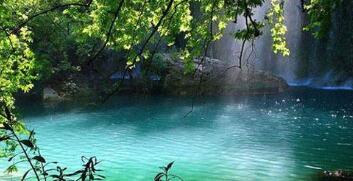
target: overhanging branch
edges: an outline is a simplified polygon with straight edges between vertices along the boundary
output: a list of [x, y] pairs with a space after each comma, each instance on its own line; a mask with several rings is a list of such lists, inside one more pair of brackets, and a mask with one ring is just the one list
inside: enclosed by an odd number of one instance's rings
[[46, 10], [44, 10], [38, 13], [31, 16], [27, 19], [18, 25], [14, 28], [13, 27], [10, 34], [12, 34], [18, 32], [21, 28], [25, 26], [31, 21], [37, 17], [48, 13], [54, 11], [58, 9], [60, 9], [65, 8], [63, 9], [69, 8], [75, 6], [89, 8], [91, 4], [91, 0], [90, 2], [85, 4], [81, 3], [70, 3], [66, 4], [58, 5]]

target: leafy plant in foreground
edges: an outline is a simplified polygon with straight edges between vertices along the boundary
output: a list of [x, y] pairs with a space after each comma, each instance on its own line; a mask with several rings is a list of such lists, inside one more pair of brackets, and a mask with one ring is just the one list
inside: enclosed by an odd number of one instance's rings
[[[67, 174], [63, 173], [68, 169], [66, 167], [64, 168], [59, 167], [59, 166], [56, 168], [57, 174], [53, 174], [49, 176], [55, 180], [53, 181], [60, 181], [71, 180], [70, 178], [74, 177], [75, 176], [80, 176], [75, 180], [83, 180], [81, 181], [90, 180], [104, 180], [105, 176], [97, 174], [97, 172], [101, 171], [103, 171], [95, 168], [100, 162], [101, 161], [98, 161], [96, 157], [87, 158], [87, 157], [82, 156], [81, 159], [83, 163], [83, 168], [72, 173]], [[51, 169], [54, 170], [56, 169]]]
[[154, 181], [168, 181], [175, 180], [175, 179], [183, 181], [184, 180], [180, 177], [176, 175], [170, 173], [170, 169], [171, 169], [174, 163], [174, 162], [175, 161], [171, 162], [170, 163], [166, 165], [168, 166], [160, 167], [160, 168], [162, 171], [157, 174], [154, 179]]
[[[78, 170], [71, 173], [64, 173], [68, 169], [65, 167], [63, 168], [59, 166], [56, 166], [56, 169], [50, 167], [53, 165], [57, 165], [59, 162], [46, 162], [46, 159], [41, 155], [40, 150], [35, 143], [35, 139], [34, 137], [35, 133], [32, 129], [28, 135], [28, 137], [24, 134], [20, 135], [17, 130], [21, 129], [25, 129], [23, 125], [18, 122], [15, 116], [11, 112], [9, 108], [4, 104], [2, 104], [1, 109], [0, 116], [6, 120], [6, 122], [3, 122], [0, 126], [1, 135], [0, 136], [0, 143], [4, 142], [9, 148], [8, 155], [8, 161], [13, 163], [5, 170], [9, 173], [16, 172], [17, 170], [17, 164], [26, 162], [30, 165], [30, 169], [25, 172], [21, 179], [21, 181], [25, 180], [29, 177], [30, 173], [33, 173], [37, 181], [46, 180], [50, 178], [55, 181], [62, 181], [77, 180], [87, 181], [102, 180], [106, 177], [97, 173], [103, 170], [96, 169], [96, 166], [100, 163], [95, 156], [89, 158], [82, 156], [81, 159], [83, 163], [82, 168]], [[20, 149], [16, 148], [20, 147]]]

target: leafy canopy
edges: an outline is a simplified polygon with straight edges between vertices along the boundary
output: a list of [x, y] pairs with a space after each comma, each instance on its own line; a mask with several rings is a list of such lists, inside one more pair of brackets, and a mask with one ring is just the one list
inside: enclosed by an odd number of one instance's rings
[[[33, 81], [39, 76], [43, 77], [45, 71], [50, 73], [55, 72], [55, 66], [60, 67], [60, 70], [70, 70], [70, 65], [66, 51], [68, 46], [76, 45], [76, 54], [85, 56], [84, 61], [93, 62], [106, 47], [117, 51], [126, 53], [127, 67], [133, 68], [137, 61], [153, 59], [154, 51], [158, 48], [161, 41], [171, 47], [175, 44], [177, 37], [183, 39], [186, 45], [179, 50], [180, 56], [184, 61], [187, 73], [194, 70], [192, 59], [203, 55], [211, 42], [220, 39], [228, 23], [232, 21], [236, 23], [237, 19], [243, 17], [246, 21], [246, 28], [234, 33], [236, 39], [247, 41], [260, 36], [263, 22], [258, 22], [252, 17], [254, 8], [261, 6], [266, 0], [61, 0], [57, 1], [35, 0], [0, 0], [0, 102], [9, 106], [13, 106], [13, 94], [19, 91], [28, 92], [33, 86]], [[306, 2], [304, 7], [309, 17], [310, 22], [305, 28], [318, 37], [323, 36], [330, 24], [331, 13], [342, 0], [313, 0]], [[285, 0], [270, 0], [271, 7], [267, 15], [268, 21], [272, 26], [271, 31], [273, 42], [273, 52], [288, 56], [290, 52], [286, 45], [285, 37], [287, 30], [285, 24], [283, 4]], [[48, 70], [43, 70], [43, 64], [49, 64], [53, 64]], [[50, 61], [56, 59], [60, 62], [55, 65]]]

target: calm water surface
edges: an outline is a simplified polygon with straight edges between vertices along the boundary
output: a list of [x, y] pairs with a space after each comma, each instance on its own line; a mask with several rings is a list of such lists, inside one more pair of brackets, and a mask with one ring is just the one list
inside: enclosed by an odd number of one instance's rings
[[58, 161], [63, 165], [75, 169], [81, 165], [80, 155], [95, 156], [102, 161], [100, 166], [108, 180], [120, 180], [124, 181], [139, 180], [153, 180], [154, 175], [158, 172], [158, 167], [166, 164], [170, 161], [175, 161], [173, 172], [188, 181], [259, 180], [309, 180], [313, 175], [321, 170], [344, 169], [353, 169], [353, 91], [334, 91], [306, 89], [294, 89], [286, 93], [278, 95], [235, 97], [205, 97], [195, 100], [193, 112], [184, 117], [191, 109], [191, 98], [151, 96], [147, 97], [140, 96], [120, 97], [114, 98], [104, 105], [94, 106], [85, 106], [78, 104], [43, 105], [37, 106], [27, 104], [22, 106], [27, 126], [36, 130], [38, 139], [38, 143], [48, 161]]

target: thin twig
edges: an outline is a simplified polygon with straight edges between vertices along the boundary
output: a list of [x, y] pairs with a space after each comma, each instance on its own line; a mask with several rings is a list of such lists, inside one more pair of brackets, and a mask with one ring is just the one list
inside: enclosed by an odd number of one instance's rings
[[119, 4], [118, 5], [117, 9], [114, 13], [114, 16], [112, 21], [110, 25], [107, 33], [106, 34], [106, 38], [101, 48], [88, 60], [87, 64], [90, 65], [103, 51], [106, 47], [111, 37], [113, 30], [113, 28], [117, 19], [119, 18], [119, 14], [121, 10], [125, 0], [121, 0]]
[[86, 7], [87, 9], [90, 5], [90, 3], [86, 4], [78, 3], [67, 3], [69, 4], [64, 4], [55, 6], [51, 8], [40, 12], [31, 16], [27, 19], [18, 25], [14, 28], [12, 29], [11, 34], [14, 33], [15, 33], [20, 29], [25, 26], [31, 21], [35, 18], [39, 16], [43, 15], [55, 10], [62, 8], [68, 8], [72, 6]]

